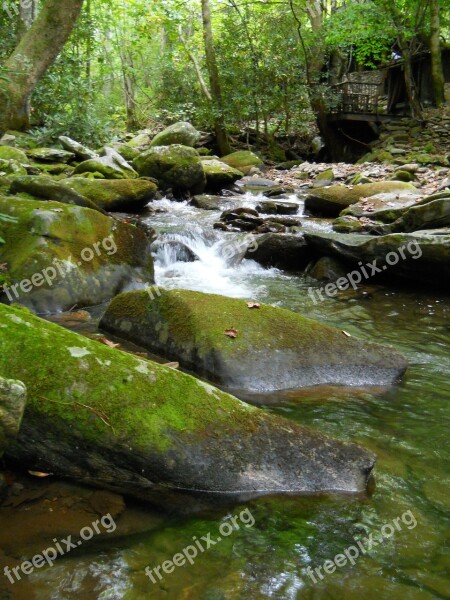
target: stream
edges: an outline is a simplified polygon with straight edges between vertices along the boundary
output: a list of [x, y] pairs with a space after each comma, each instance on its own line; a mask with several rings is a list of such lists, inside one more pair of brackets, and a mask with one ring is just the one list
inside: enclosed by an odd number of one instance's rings
[[[307, 289], [320, 283], [275, 269], [266, 269], [249, 259], [238, 262], [246, 243], [244, 234], [225, 233], [212, 229], [220, 211], [208, 211], [164, 199], [152, 205], [164, 210], [144, 219], [159, 232], [160, 239], [182, 241], [200, 258], [193, 262], [179, 262], [175, 251], [162, 243], [156, 252], [155, 275], [157, 284], [169, 288], [184, 288], [242, 298], [288, 308], [371, 341], [392, 345], [408, 357], [411, 364], [402, 383], [394, 388], [362, 388], [327, 386], [268, 394], [241, 395], [243, 399], [335, 437], [359, 443], [377, 454], [374, 491], [367, 497], [342, 496], [306, 497], [263, 497], [239, 506], [217, 507], [191, 516], [165, 515], [163, 522], [150, 532], [102, 542], [62, 558], [52, 569], [36, 571], [29, 579], [36, 600], [107, 599], [227, 600], [242, 599], [428, 600], [449, 598], [448, 559], [445, 550], [449, 503], [447, 478], [450, 369], [448, 353], [450, 307], [447, 298], [432, 292], [370, 285], [315, 304]], [[221, 524], [247, 508], [255, 519], [252, 527], [243, 526], [197, 557], [193, 565], [179, 567], [154, 585], [143, 571], [148, 564], [151, 568], [173, 558], [196, 538], [217, 532]], [[316, 568], [370, 535], [377, 541], [355, 560], [314, 581], [307, 572], [308, 567]], [[304, 229], [326, 229], [329, 223], [302, 216], [302, 201], [297, 199]], [[396, 520], [400, 527], [391, 535], [380, 538], [381, 527]], [[246, 206], [257, 204], [258, 196], [243, 197]], [[234, 254], [223, 250], [230, 245], [237, 249]], [[152, 509], [146, 509], [151, 521]]]

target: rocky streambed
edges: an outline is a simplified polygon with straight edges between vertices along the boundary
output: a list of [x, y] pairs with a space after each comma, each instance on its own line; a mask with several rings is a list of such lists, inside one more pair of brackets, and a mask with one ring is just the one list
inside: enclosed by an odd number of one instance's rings
[[[0, 258], [3, 289], [0, 326], [2, 394], [2, 443], [9, 464], [107, 490], [105, 509], [129, 497], [182, 514], [216, 506], [208, 519], [224, 518], [230, 505], [269, 494], [329, 494], [323, 505], [320, 501], [254, 500], [252, 506], [262, 519], [287, 509], [304, 550], [284, 583], [280, 578], [293, 549], [285, 535], [276, 544], [273, 559], [263, 560], [265, 572], [274, 574], [282, 598], [309, 584], [304, 572], [309, 551], [306, 522], [347, 523], [355, 519], [375, 527], [386, 515], [382, 494], [397, 494], [396, 510], [404, 510], [407, 495], [433, 532], [431, 511], [421, 508], [425, 496], [430, 506], [440, 506], [439, 459], [434, 466], [427, 457], [425, 437], [413, 418], [423, 413], [423, 400], [413, 407], [406, 429], [395, 426], [395, 420], [419, 389], [436, 410], [430, 420], [435, 440], [441, 439], [439, 413], [446, 306], [438, 292], [448, 277], [448, 169], [434, 165], [320, 165], [307, 163], [261, 173], [261, 159], [246, 151], [221, 160], [198, 156], [196, 134], [184, 124], [170, 131], [167, 146], [142, 136], [105, 150], [103, 157], [65, 138], [62, 149], [6, 149], [9, 172], [0, 177]], [[170, 517], [165, 516], [138, 551], [132, 576], [117, 568], [118, 578], [104, 577], [101, 589], [120, 597], [125, 585], [134, 598], [150, 592], [139, 576], [160, 535], [171, 548]], [[223, 581], [213, 587], [193, 569], [194, 597], [212, 590], [238, 598], [247, 584], [253, 597], [264, 597], [263, 571], [242, 587], [235, 579], [240, 563], [233, 560]], [[368, 504], [330, 497], [330, 493], [365, 493], [376, 455], [381, 456], [380, 491]], [[394, 459], [395, 440], [406, 440], [409, 431], [419, 457]], [[431, 490], [416, 492], [406, 464], [423, 474], [429, 464]], [[130, 564], [126, 547], [137, 549], [132, 540], [114, 555], [109, 549], [98, 564], [112, 565], [119, 555]], [[185, 516], [177, 529], [188, 534], [191, 527], [206, 527], [199, 517]], [[176, 576], [167, 587], [170, 598], [189, 592]], [[18, 493], [16, 484], [6, 475], [6, 511]], [[76, 593], [94, 594], [82, 572], [78, 571]], [[276, 524], [262, 536], [264, 546], [282, 523], [275, 517]], [[439, 574], [428, 577], [429, 589], [439, 589]], [[70, 318], [82, 335], [61, 327]], [[430, 386], [422, 376], [420, 364], [432, 374]], [[66, 585], [57, 575], [53, 584], [62, 591]], [[330, 553], [328, 538], [316, 548]], [[87, 308], [78, 326], [77, 307]], [[344, 543], [346, 534], [343, 526], [338, 538]], [[245, 557], [250, 546], [241, 538]], [[392, 583], [393, 596], [403, 590]], [[51, 313], [72, 309], [58, 318]], [[213, 577], [213, 558], [206, 562]], [[32, 312], [58, 322], [50, 324]]]

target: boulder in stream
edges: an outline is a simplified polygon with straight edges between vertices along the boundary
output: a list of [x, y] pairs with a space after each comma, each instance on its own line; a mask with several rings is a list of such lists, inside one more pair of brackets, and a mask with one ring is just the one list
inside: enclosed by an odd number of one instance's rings
[[342, 210], [356, 203], [363, 198], [367, 198], [382, 193], [407, 190], [416, 191], [415, 186], [410, 183], [395, 181], [387, 181], [357, 185], [351, 188], [344, 185], [336, 185], [326, 188], [311, 190], [305, 198], [305, 209], [314, 215], [330, 217], [337, 217]]
[[273, 390], [289, 389], [328, 383], [347, 385], [387, 385], [397, 382], [407, 368], [407, 362], [400, 354], [390, 348], [348, 336], [340, 330], [312, 320], [292, 311], [261, 304], [259, 308], [250, 308], [245, 300], [185, 290], [159, 290], [158, 296], [152, 300], [144, 291], [122, 293], [113, 299], [99, 325], [107, 331], [130, 340], [171, 361], [178, 361], [181, 366], [214, 383], [232, 389], [267, 392]]
[[[293, 422], [251, 406], [187, 374], [96, 342], [41, 319], [24, 309], [0, 304], [0, 372], [9, 378], [21, 379], [28, 387], [28, 404], [17, 439], [8, 446], [7, 455], [29, 468], [108, 489], [167, 507], [177, 502], [184, 507], [190, 494], [211, 498], [240, 498], [275, 493], [363, 492], [375, 461], [373, 454], [356, 445], [338, 441]], [[137, 304], [131, 319], [140, 319], [141, 305]]]
[[94, 305], [108, 300], [136, 279], [147, 282], [153, 282], [153, 264], [150, 251], [151, 241], [143, 229], [115, 220], [91, 209], [49, 201], [39, 201], [0, 196], [0, 213], [10, 216], [11, 222], [0, 221], [0, 236], [6, 243], [0, 245], [0, 263], [6, 263], [0, 274], [0, 300], [4, 302], [19, 302], [39, 313], [46, 313], [69, 309], [75, 305], [82, 306]]
[[15, 438], [19, 431], [25, 409], [27, 397], [27, 391], [25, 386], [21, 381], [0, 377], [0, 459], [11, 441]]

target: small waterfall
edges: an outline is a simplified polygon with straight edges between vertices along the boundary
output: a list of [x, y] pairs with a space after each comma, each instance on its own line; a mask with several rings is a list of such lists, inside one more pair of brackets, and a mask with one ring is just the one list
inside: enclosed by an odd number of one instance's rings
[[219, 220], [220, 211], [206, 211], [194, 208], [185, 202], [175, 202], [166, 199], [153, 203], [153, 207], [166, 211], [154, 215], [146, 222], [157, 230], [159, 236], [153, 246], [156, 285], [170, 289], [181, 288], [220, 294], [233, 297], [253, 298], [261, 287], [260, 283], [252, 284], [252, 276], [257, 275], [258, 280], [275, 271], [265, 269], [252, 260], [243, 259], [247, 248], [255, 247], [255, 236], [248, 233], [226, 233], [212, 229], [214, 222]]

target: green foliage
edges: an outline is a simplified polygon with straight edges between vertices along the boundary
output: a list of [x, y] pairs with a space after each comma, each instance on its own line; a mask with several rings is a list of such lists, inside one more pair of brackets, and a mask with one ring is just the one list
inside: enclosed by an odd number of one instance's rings
[[[9, 215], [8, 215], [1, 213], [0, 214], [0, 221], [8, 223], [17, 223], [18, 221], [18, 219]], [[4, 239], [0, 236], [0, 244], [2, 244], [6, 243]]]

